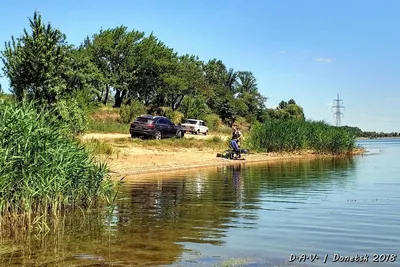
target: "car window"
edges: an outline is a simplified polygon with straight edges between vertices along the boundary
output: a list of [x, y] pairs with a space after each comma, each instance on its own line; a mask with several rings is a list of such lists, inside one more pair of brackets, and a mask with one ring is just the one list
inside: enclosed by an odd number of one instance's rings
[[138, 117], [136, 120], [136, 121], [141, 122], [148, 123], [146, 122], [150, 122], [153, 120], [151, 119], [142, 117]]
[[167, 124], [165, 119], [163, 118], [162, 118], [158, 120], [157, 123], [158, 124]]
[[170, 120], [166, 119], [163, 120], [165, 120], [165, 124], [172, 125], [174, 125]]
[[186, 120], [185, 123], [194, 124], [196, 124], [198, 122], [194, 120]]

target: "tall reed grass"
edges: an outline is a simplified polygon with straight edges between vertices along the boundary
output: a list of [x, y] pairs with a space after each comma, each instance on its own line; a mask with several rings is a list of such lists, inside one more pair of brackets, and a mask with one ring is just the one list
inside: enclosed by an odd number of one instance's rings
[[107, 166], [101, 163], [97, 164], [87, 150], [80, 143], [65, 132], [55, 121], [49, 112], [38, 112], [33, 103], [21, 102], [0, 101], [0, 228], [13, 218], [20, 216], [24, 218], [22, 225], [29, 225], [39, 218], [54, 215], [61, 211], [71, 207], [90, 208], [101, 199], [110, 199], [113, 191], [113, 184], [108, 176]]
[[355, 143], [357, 137], [345, 129], [332, 126], [323, 121], [299, 120], [271, 120], [262, 124], [258, 123], [254, 124], [244, 142], [243, 148], [245, 146], [256, 151], [279, 152], [289, 152], [301, 150], [312, 150], [319, 153], [344, 154], [350, 153], [356, 148]]

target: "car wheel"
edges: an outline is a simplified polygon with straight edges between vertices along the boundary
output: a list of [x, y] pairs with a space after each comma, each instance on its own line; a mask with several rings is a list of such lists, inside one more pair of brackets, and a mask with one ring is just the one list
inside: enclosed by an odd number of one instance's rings
[[160, 131], [157, 131], [155, 134], [155, 139], [159, 140], [162, 139], [162, 135]]
[[180, 130], [177, 134], [177, 138], [182, 139], [184, 135], [185, 134], [181, 131]]
[[207, 135], [208, 131], [206, 131], [202, 134]]

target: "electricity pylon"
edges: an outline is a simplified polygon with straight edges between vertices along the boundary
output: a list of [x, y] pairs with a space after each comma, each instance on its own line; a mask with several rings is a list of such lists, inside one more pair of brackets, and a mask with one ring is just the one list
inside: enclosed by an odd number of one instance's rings
[[334, 99], [334, 104], [331, 109], [335, 108], [335, 113], [333, 114], [336, 119], [336, 126], [339, 127], [341, 126], [341, 119], [343, 115], [342, 111], [341, 113], [341, 108], [346, 108], [340, 104], [343, 103], [343, 100], [339, 98], [339, 94], [337, 94], [337, 99]]

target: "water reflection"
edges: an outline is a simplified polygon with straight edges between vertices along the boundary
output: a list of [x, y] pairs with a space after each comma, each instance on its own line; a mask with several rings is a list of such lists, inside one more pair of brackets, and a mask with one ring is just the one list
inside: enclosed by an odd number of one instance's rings
[[[180, 261], [184, 251], [192, 249], [194, 244], [201, 244], [214, 247], [224, 247], [233, 229], [254, 229], [262, 218], [259, 211], [290, 209], [300, 208], [293, 204], [343, 188], [351, 181], [351, 174], [354, 170], [356, 162], [353, 158], [328, 159], [298, 160], [290, 162], [274, 162], [255, 165], [238, 165], [221, 167], [208, 171], [193, 171], [181, 174], [170, 174], [127, 184], [123, 188], [118, 198], [116, 205], [108, 215], [101, 211], [84, 216], [78, 212], [67, 216], [62, 227], [55, 233], [40, 237], [30, 236], [23, 240], [1, 240], [0, 263], [9, 266], [29, 266], [48, 263], [54, 266], [89, 266], [88, 264], [106, 264], [114, 266], [131, 265], [165, 265]], [[255, 242], [254, 247], [263, 245]]]

